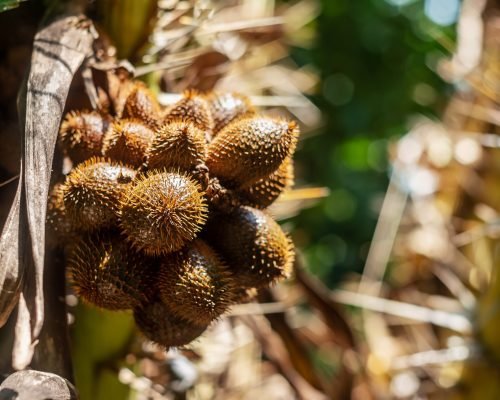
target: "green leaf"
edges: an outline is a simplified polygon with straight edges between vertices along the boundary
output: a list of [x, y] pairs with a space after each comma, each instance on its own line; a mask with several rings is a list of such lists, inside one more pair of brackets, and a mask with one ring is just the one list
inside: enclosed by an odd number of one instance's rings
[[0, 12], [6, 11], [16, 7], [22, 2], [26, 0], [0, 0]]

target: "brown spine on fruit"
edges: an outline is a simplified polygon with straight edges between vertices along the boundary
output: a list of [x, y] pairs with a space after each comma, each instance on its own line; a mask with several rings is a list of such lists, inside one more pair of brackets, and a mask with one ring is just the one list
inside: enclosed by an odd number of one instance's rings
[[118, 163], [113, 163], [101, 158], [91, 158], [74, 169], [67, 177], [62, 190], [64, 194], [64, 206], [72, 224], [82, 230], [94, 230], [104, 227], [111, 227], [117, 222], [119, 204], [127, 186], [135, 177], [136, 172], [130, 168]]
[[103, 155], [117, 161], [136, 167], [140, 167], [144, 162], [146, 158], [146, 152], [153, 140], [154, 136], [154, 132], [142, 122], [137, 119], [122, 119], [111, 124], [110, 128], [104, 137], [102, 151]]
[[204, 242], [197, 239], [178, 252], [165, 256], [161, 261], [158, 279], [159, 296], [172, 314], [194, 323], [208, 324], [222, 314], [234, 301], [235, 286], [234, 279], [229, 269], [215, 252]]
[[194, 90], [188, 90], [183, 93], [183, 97], [169, 109], [164, 121], [166, 123], [178, 120], [182, 120], [192, 122], [195, 126], [206, 134], [207, 138], [211, 137], [213, 130], [213, 120], [207, 100], [196, 91]]
[[206, 237], [208, 242], [213, 245], [216, 250], [230, 266], [241, 287], [246, 288], [254, 288], [264, 287], [276, 281], [289, 275], [294, 258], [293, 247], [290, 240], [284, 233], [276, 222], [268, 215], [262, 211], [246, 206], [242, 206], [227, 214], [220, 214], [211, 219], [208, 224]]
[[293, 185], [294, 178], [293, 165], [293, 160], [289, 156], [278, 169], [267, 177], [260, 180], [250, 185], [236, 190], [242, 204], [248, 205], [260, 209], [264, 209], [270, 206], [282, 193]]
[[148, 259], [144, 255], [134, 252], [122, 239], [118, 234], [103, 233], [87, 236], [73, 243], [69, 247], [67, 263], [69, 278], [76, 292], [88, 302], [100, 307], [112, 310], [132, 309], [149, 300], [152, 286], [156, 280], [156, 269], [153, 261]]
[[157, 131], [151, 146], [148, 151], [147, 156], [147, 167], [150, 169], [171, 168], [175, 167], [183, 171], [191, 171], [197, 166], [203, 164], [206, 158], [207, 146], [204, 132], [196, 127], [192, 122], [186, 121], [173, 121], [166, 124]]
[[214, 136], [228, 124], [238, 118], [254, 116], [255, 110], [247, 97], [238, 93], [218, 93], [209, 97], [210, 110], [214, 121]]
[[160, 107], [156, 99], [150, 91], [142, 82], [134, 82], [133, 86], [128, 95], [123, 106], [122, 118], [137, 118], [152, 129], [158, 128], [158, 120], [160, 113]]
[[209, 146], [206, 164], [212, 174], [218, 177], [222, 183], [232, 188], [249, 185], [275, 172], [287, 157], [291, 156], [295, 148], [298, 134], [298, 129], [296, 123], [264, 117], [257, 117], [253, 118], [242, 119], [232, 123], [221, 131], [213, 140]]
[[59, 136], [61, 146], [65, 152], [75, 164], [82, 162], [91, 157], [100, 155], [101, 151], [103, 135], [108, 128], [109, 123], [109, 119], [96, 112], [82, 111], [74, 111], [67, 113], [61, 125]]
[[63, 184], [59, 183], [56, 183], [50, 192], [47, 205], [47, 214], [46, 218], [47, 224], [47, 231], [46, 238], [50, 247], [55, 247], [63, 245], [69, 241], [75, 239], [76, 235], [75, 228], [68, 217], [64, 204], [64, 199]]
[[177, 317], [170, 313], [166, 305], [159, 300], [157, 300], [142, 305], [134, 310], [134, 317], [137, 325], [141, 332], [150, 340], [158, 344], [166, 347], [186, 345], [202, 334], [209, 325], [195, 324], [184, 319]]
[[206, 202], [198, 184], [187, 176], [179, 173], [165, 172], [152, 172], [136, 180], [135, 184], [129, 188], [122, 202], [120, 211], [122, 228], [132, 245], [148, 254], [166, 254], [180, 249], [188, 242], [194, 239], [205, 223], [207, 212]]

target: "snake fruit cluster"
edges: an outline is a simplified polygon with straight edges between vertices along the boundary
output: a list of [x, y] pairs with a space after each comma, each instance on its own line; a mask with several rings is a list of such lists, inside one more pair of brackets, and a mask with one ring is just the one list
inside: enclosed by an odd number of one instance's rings
[[177, 103], [164, 110], [143, 84], [131, 82], [117, 102], [115, 115], [93, 111], [74, 111], [67, 114], [61, 125], [59, 142], [66, 156], [70, 158], [74, 166], [63, 182], [54, 186], [49, 199], [47, 216], [49, 239], [65, 247], [68, 274], [75, 291], [86, 301], [103, 308], [114, 310], [132, 309], [138, 327], [148, 339], [168, 347], [185, 345], [197, 337], [232, 305], [246, 300], [252, 291], [271, 285], [289, 274], [295, 256], [290, 240], [266, 210], [293, 182], [293, 156], [298, 134], [296, 123], [259, 114], [246, 97], [239, 94], [202, 94], [187, 90]]

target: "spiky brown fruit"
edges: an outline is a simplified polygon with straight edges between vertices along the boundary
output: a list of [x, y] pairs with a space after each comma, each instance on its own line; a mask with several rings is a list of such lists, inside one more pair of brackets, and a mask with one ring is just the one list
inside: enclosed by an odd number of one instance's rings
[[215, 135], [231, 122], [238, 118], [254, 116], [255, 110], [247, 97], [238, 93], [218, 93], [209, 97], [210, 110], [214, 121], [214, 126], [213, 131]]
[[153, 129], [157, 128], [159, 123], [160, 107], [156, 99], [147, 87], [140, 82], [134, 82], [133, 86], [128, 95], [123, 106], [122, 118], [127, 118], [138, 119]]
[[289, 156], [278, 169], [267, 177], [263, 178], [248, 186], [236, 190], [237, 193], [242, 203], [260, 209], [264, 209], [271, 205], [285, 190], [290, 188], [293, 184], [294, 178], [293, 161]]
[[192, 122], [186, 121], [174, 121], [166, 124], [157, 131], [147, 154], [147, 167], [151, 169], [170, 168], [177, 168], [183, 171], [191, 171], [197, 166], [203, 163], [206, 159], [207, 145], [204, 132], [196, 127]]
[[158, 344], [166, 347], [177, 346], [182, 346], [188, 344], [202, 334], [209, 325], [195, 324], [184, 319], [177, 317], [170, 313], [166, 306], [163, 302], [157, 300], [146, 304], [134, 309], [134, 317], [137, 325], [141, 332], [150, 340]]
[[206, 202], [198, 184], [186, 175], [170, 172], [152, 172], [137, 179], [134, 185], [127, 190], [126, 195], [123, 199], [120, 210], [122, 228], [132, 245], [148, 254], [166, 254], [180, 249], [188, 242], [194, 239], [205, 223], [207, 212]]
[[64, 196], [64, 206], [72, 224], [82, 230], [96, 230], [103, 227], [111, 227], [117, 222], [119, 205], [126, 188], [135, 177], [136, 172], [130, 168], [118, 163], [109, 162], [102, 158], [91, 158], [74, 169], [67, 177], [62, 189]]
[[196, 127], [204, 132], [209, 139], [211, 137], [213, 130], [213, 120], [207, 100], [196, 91], [194, 90], [187, 90], [183, 93], [183, 97], [169, 109], [164, 119], [164, 123], [180, 120], [192, 122]]
[[82, 111], [74, 111], [67, 113], [61, 125], [59, 136], [61, 146], [66, 154], [69, 156], [74, 163], [80, 163], [91, 157], [101, 155], [101, 151], [103, 135], [107, 131], [109, 123], [109, 118], [103, 116], [96, 112]]
[[213, 249], [201, 240], [197, 239], [178, 252], [167, 255], [161, 260], [158, 278], [158, 284], [159, 296], [171, 313], [194, 323], [208, 324], [222, 314], [234, 301], [234, 294], [236, 290], [234, 279], [230, 271]]
[[122, 239], [118, 233], [100, 233], [86, 236], [71, 244], [68, 251], [67, 264], [69, 279], [78, 295], [96, 306], [113, 310], [131, 309], [150, 300], [152, 286], [156, 279], [156, 267], [153, 261], [144, 256], [133, 251]]
[[47, 232], [46, 236], [49, 246], [56, 247], [62, 245], [76, 238], [76, 230], [68, 216], [64, 204], [64, 199], [63, 184], [59, 183], [56, 183], [50, 192], [47, 204], [47, 214], [46, 218], [47, 224]]
[[293, 153], [297, 140], [298, 132], [297, 123], [265, 117], [256, 117], [236, 121], [225, 128], [213, 139], [209, 146], [206, 164], [210, 171], [229, 187], [235, 188], [251, 184], [275, 172], [287, 157]]
[[138, 119], [122, 119], [113, 122], [104, 137], [102, 151], [103, 155], [117, 161], [136, 167], [142, 166], [146, 158], [146, 152], [152, 142], [154, 137], [154, 133], [151, 129]]
[[226, 214], [220, 214], [210, 220], [207, 226], [207, 233], [206, 237], [208, 241], [224, 259], [228, 263], [238, 280], [239, 285], [244, 288], [263, 287], [289, 275], [294, 258], [293, 247], [290, 240], [281, 229], [279, 225], [265, 212], [246, 206], [241, 206]]

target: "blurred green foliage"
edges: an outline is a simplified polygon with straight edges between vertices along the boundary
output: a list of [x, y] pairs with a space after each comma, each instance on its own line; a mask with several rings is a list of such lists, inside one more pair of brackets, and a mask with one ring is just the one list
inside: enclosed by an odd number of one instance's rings
[[0, 0], [0, 12], [6, 11], [16, 7], [23, 1], [26, 1], [24, 0]]
[[432, 22], [425, 13], [427, 4], [422, 0], [322, 0], [322, 11], [317, 21], [317, 41], [313, 49], [293, 49], [292, 56], [299, 65], [313, 64], [321, 75], [321, 86], [313, 99], [324, 113], [324, 125], [318, 134], [303, 141], [297, 154], [299, 182], [329, 187], [332, 193], [316, 206], [303, 212], [293, 220], [295, 243], [304, 250], [310, 269], [331, 286], [340, 280], [346, 272], [362, 270], [388, 181], [387, 147], [389, 142], [407, 131], [411, 117], [421, 113], [430, 117], [440, 113], [449, 88], [435, 72], [438, 61], [449, 55], [440, 43], [442, 38], [453, 39], [453, 26], [442, 27]]

